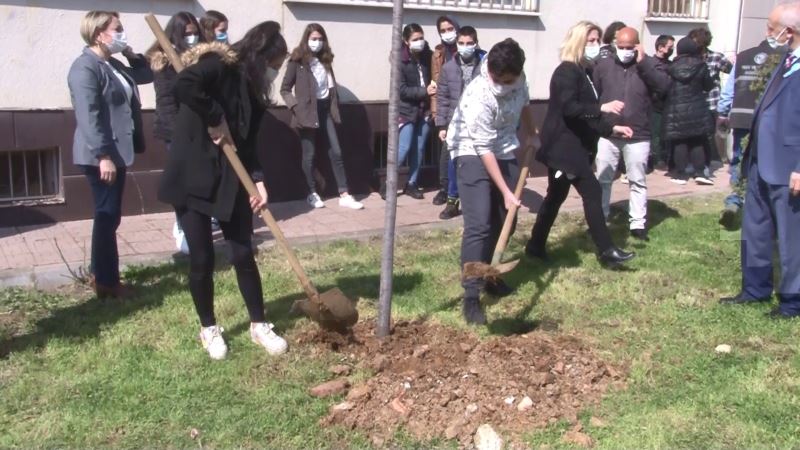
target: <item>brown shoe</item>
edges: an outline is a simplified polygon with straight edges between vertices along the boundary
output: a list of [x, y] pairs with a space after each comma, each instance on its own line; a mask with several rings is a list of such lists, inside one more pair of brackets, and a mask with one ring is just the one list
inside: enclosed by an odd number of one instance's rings
[[127, 285], [121, 283], [117, 285], [112, 287], [96, 284], [95, 289], [97, 297], [102, 299], [107, 298], [125, 299], [133, 296], [134, 292], [133, 288]]

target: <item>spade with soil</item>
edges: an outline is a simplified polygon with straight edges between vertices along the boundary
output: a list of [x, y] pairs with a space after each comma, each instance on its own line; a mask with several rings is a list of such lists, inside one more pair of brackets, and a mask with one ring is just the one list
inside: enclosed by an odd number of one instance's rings
[[[500, 263], [504, 251], [507, 245], [510, 236], [513, 223], [519, 208], [518, 206], [512, 206], [508, 211], [499, 237], [494, 251], [491, 264], [487, 264], [482, 262], [469, 262], [464, 265], [464, 278], [482, 278], [490, 280], [512, 271], [519, 264], [519, 259], [504, 263]], [[534, 153], [534, 147], [528, 146], [523, 151], [522, 159], [523, 163], [514, 193], [516, 199], [520, 200], [527, 178]]]
[[[262, 218], [266, 223], [278, 244], [285, 254], [289, 263], [299, 280], [308, 298], [296, 301], [292, 309], [301, 312], [317, 323], [323, 328], [343, 333], [347, 332], [358, 321], [358, 313], [355, 307], [355, 302], [349, 298], [337, 287], [320, 294], [306, 274], [270, 211], [266, 208], [262, 208], [260, 212]], [[250, 197], [260, 197], [256, 187], [237, 155], [237, 150], [230, 137], [226, 135], [219, 144], [233, 169]], [[183, 64], [154, 15], [150, 13], [145, 18], [161, 47], [165, 52], [176, 72], [180, 72], [184, 68]]]

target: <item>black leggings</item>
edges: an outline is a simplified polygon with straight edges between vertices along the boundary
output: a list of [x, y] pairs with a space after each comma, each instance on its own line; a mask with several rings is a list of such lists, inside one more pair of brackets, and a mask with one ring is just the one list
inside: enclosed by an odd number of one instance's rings
[[[235, 270], [240, 292], [244, 299], [251, 322], [265, 322], [265, 317], [261, 281], [252, 248], [252, 214], [246, 194], [240, 189], [229, 221], [220, 221], [221, 230], [230, 250], [229, 259]], [[206, 327], [216, 325], [213, 301], [214, 291], [213, 274], [215, 258], [211, 227], [211, 217], [202, 213], [188, 208], [179, 208], [177, 213], [188, 243], [190, 254], [189, 288], [202, 326]]]
[[702, 175], [709, 158], [709, 148], [708, 139], [705, 135], [691, 138], [675, 140], [673, 142], [673, 151], [674, 171], [677, 177], [686, 177], [686, 169], [689, 162], [693, 165], [696, 177]]
[[544, 250], [545, 245], [560, 208], [567, 197], [571, 186], [575, 187], [582, 199], [584, 212], [589, 231], [597, 250], [601, 253], [611, 248], [613, 244], [610, 233], [606, 224], [601, 201], [602, 189], [596, 177], [592, 174], [582, 177], [576, 177], [571, 180], [563, 172], [560, 177], [556, 178], [554, 169], [548, 169], [548, 186], [546, 196], [538, 212], [532, 232], [530, 244], [533, 249]]

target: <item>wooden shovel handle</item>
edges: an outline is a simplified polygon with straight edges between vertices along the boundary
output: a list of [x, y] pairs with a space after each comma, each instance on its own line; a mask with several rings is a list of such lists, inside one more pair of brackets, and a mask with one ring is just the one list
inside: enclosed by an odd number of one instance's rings
[[[299, 262], [296, 255], [288, 243], [283, 233], [270, 211], [266, 208], [261, 208], [260, 215], [269, 228], [285, 255], [309, 299], [316, 303], [320, 302], [318, 291], [309, 279]], [[233, 169], [249, 196], [262, 199], [254, 183], [238, 157], [236, 148], [229, 135], [222, 138], [220, 146]], [[150, 13], [144, 17], [176, 72], [181, 72], [185, 67], [154, 15]]]
[[[503, 253], [507, 245], [510, 235], [512, 226], [519, 206], [512, 206], [508, 211], [498, 240], [493, 255], [491, 265], [495, 266], [499, 264]], [[530, 146], [524, 148], [523, 163], [523, 167], [521, 168], [519, 178], [516, 185], [514, 193], [516, 199], [520, 200], [522, 192], [524, 188], [529, 171], [529, 167], [532, 162], [534, 152], [532, 147]]]

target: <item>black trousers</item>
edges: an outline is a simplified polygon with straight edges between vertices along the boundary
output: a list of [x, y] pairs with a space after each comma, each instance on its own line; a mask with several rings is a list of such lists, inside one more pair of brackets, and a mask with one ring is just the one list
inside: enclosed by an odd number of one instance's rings
[[[455, 159], [456, 169], [456, 176], [464, 221], [461, 251], [461, 268], [467, 262], [479, 262], [490, 263], [496, 245], [507, 213], [504, 203], [503, 195], [491, 179], [480, 157], [476, 156], [461, 156]], [[520, 170], [515, 158], [510, 160], [498, 160], [498, 164], [506, 184], [513, 190], [518, 179]], [[483, 278], [470, 278], [462, 281], [462, 285], [468, 295], [477, 295], [484, 284]]]
[[693, 165], [696, 175], [702, 175], [709, 159], [709, 146], [707, 136], [699, 136], [691, 138], [675, 140], [673, 142], [673, 151], [674, 171], [677, 177], [686, 177], [686, 169], [689, 163]]
[[[253, 216], [245, 190], [240, 189], [229, 221], [220, 221], [221, 230], [230, 250], [229, 259], [235, 270], [239, 289], [247, 308], [251, 322], [265, 322], [265, 317], [261, 281], [252, 248]], [[176, 211], [185, 234], [190, 252], [189, 288], [202, 326], [207, 327], [216, 324], [213, 301], [214, 293], [213, 272], [215, 263], [215, 254], [213, 244], [210, 217], [197, 211], [186, 208], [180, 208]]]
[[316, 148], [315, 144], [318, 133], [322, 133], [327, 140], [328, 146], [328, 153], [335, 178], [338, 186], [338, 190], [340, 194], [348, 191], [347, 181], [344, 166], [341, 149], [333, 120], [330, 116], [330, 99], [317, 99], [317, 107], [319, 128], [304, 128], [299, 131], [302, 151], [302, 167], [310, 194], [316, 191], [315, 182], [313, 176], [313, 165]]
[[545, 245], [560, 208], [567, 197], [571, 186], [575, 187], [582, 199], [584, 212], [589, 231], [597, 250], [601, 253], [611, 248], [613, 244], [610, 233], [606, 224], [602, 208], [602, 188], [596, 177], [592, 174], [580, 177], [576, 177], [570, 180], [563, 172], [559, 178], [555, 176], [556, 170], [549, 168], [548, 173], [548, 184], [547, 193], [539, 210], [532, 232], [530, 246], [536, 249], [544, 250]]

